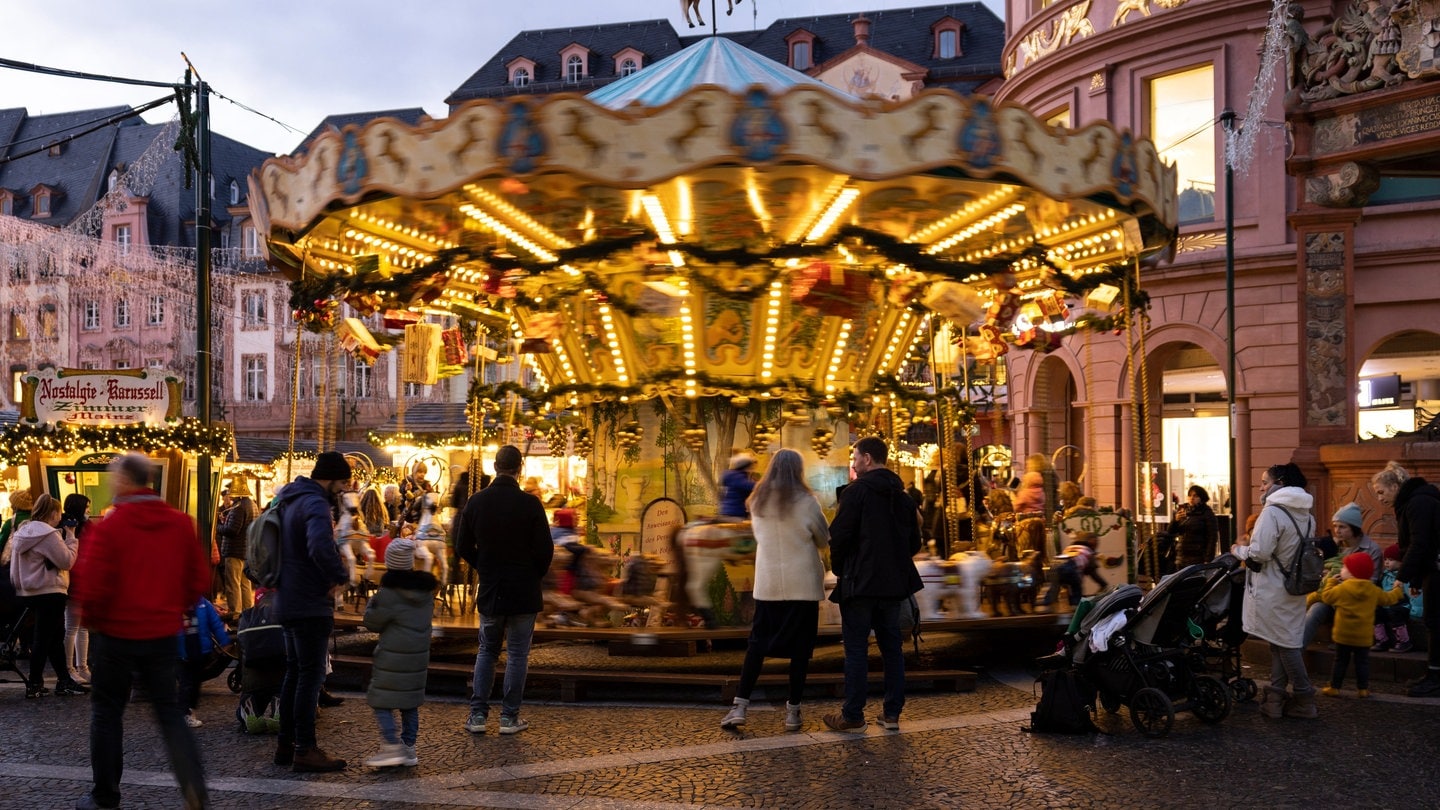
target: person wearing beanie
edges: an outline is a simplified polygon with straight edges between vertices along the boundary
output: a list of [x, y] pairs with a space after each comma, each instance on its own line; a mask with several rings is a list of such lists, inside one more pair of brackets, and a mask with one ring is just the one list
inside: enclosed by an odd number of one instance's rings
[[[1381, 550], [1374, 540], [1365, 535], [1363, 529], [1363, 513], [1358, 503], [1350, 502], [1336, 511], [1330, 524], [1332, 541], [1336, 548], [1333, 552], [1327, 552], [1327, 577], [1338, 576], [1340, 564], [1328, 559], [1336, 554], [1343, 556], [1352, 552], [1364, 552], [1371, 558], [1374, 574], [1372, 581], [1378, 581], [1383, 572]], [[1318, 635], [1320, 628], [1330, 626], [1334, 619], [1334, 610], [1328, 605], [1317, 600], [1310, 604], [1306, 614], [1302, 644], [1308, 647]]]
[[[372, 677], [366, 693], [366, 702], [373, 710], [382, 741], [381, 750], [364, 761], [370, 767], [414, 766], [418, 764], [416, 749], [419, 726], [419, 707], [424, 701], [431, 641], [433, 598], [439, 586], [438, 581], [430, 572], [413, 569], [417, 548], [413, 540], [400, 538], [387, 545], [385, 556], [386, 573], [381, 577], [380, 587], [367, 605], [363, 621], [365, 628], [380, 634], [373, 655]], [[398, 729], [394, 718], [397, 710], [401, 718]]]
[[755, 457], [747, 452], [742, 451], [731, 457], [728, 470], [722, 475], [720, 483], [722, 494], [718, 510], [720, 515], [741, 519], [749, 518], [747, 501], [754, 489], [756, 483], [752, 471], [756, 461]]
[[[1408, 597], [1402, 582], [1402, 599], [1394, 605], [1378, 607], [1376, 614], [1374, 629], [1375, 644], [1371, 651], [1384, 651], [1392, 649], [1399, 653], [1406, 653], [1413, 649], [1408, 630], [1408, 621], [1412, 613], [1412, 600]], [[1398, 582], [1402, 559], [1402, 553], [1397, 543], [1386, 547], [1382, 553], [1383, 567], [1378, 585], [1382, 591], [1389, 591]]]
[[29, 489], [21, 489], [12, 493], [9, 500], [12, 511], [12, 516], [4, 521], [0, 528], [0, 556], [0, 565], [8, 565], [9, 559], [9, 541], [14, 531], [30, 518], [33, 504], [33, 496]]
[[549, 570], [555, 551], [542, 501], [521, 489], [518, 479], [525, 462], [518, 448], [506, 445], [499, 448], [494, 459], [495, 481], [471, 497], [462, 513], [456, 539], [456, 553], [478, 573], [477, 609], [480, 614], [479, 647], [475, 665], [469, 715], [463, 727], [471, 733], [481, 734], [486, 732], [496, 664], [503, 645], [506, 657], [499, 733], [508, 736], [528, 729], [528, 721], [519, 716], [528, 668], [528, 658], [536, 617], [543, 607], [542, 580]]
[[1338, 695], [1352, 657], [1355, 664], [1357, 697], [1369, 697], [1369, 654], [1373, 636], [1373, 625], [1377, 607], [1396, 604], [1402, 597], [1401, 586], [1397, 581], [1389, 591], [1383, 591], [1371, 581], [1374, 571], [1374, 564], [1369, 555], [1363, 552], [1352, 552], [1344, 557], [1338, 581], [1310, 596], [1309, 600], [1319, 600], [1335, 609], [1335, 616], [1332, 634], [1336, 647], [1334, 666], [1329, 685], [1321, 690], [1324, 695], [1333, 697]]
[[343, 455], [332, 451], [319, 454], [310, 476], [300, 476], [285, 486], [275, 500], [281, 511], [281, 571], [273, 608], [273, 618], [283, 626], [286, 642], [286, 668], [280, 699], [281, 732], [274, 758], [275, 765], [289, 766], [296, 772], [326, 772], [344, 769], [346, 761], [327, 755], [316, 743], [315, 722], [324, 682], [329, 640], [333, 630], [335, 603], [350, 581], [335, 539], [332, 511], [339, 494], [350, 487], [351, 467]]
[[576, 515], [573, 509], [564, 508], [555, 510], [552, 517], [552, 526], [550, 530], [552, 542], [555, 546], [562, 546], [576, 540]]

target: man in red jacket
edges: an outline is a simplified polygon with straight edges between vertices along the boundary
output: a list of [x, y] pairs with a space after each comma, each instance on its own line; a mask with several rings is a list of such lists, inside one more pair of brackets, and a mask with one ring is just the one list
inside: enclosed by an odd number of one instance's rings
[[177, 699], [176, 682], [177, 635], [184, 615], [208, 589], [211, 577], [208, 560], [201, 547], [194, 521], [168, 504], [149, 486], [155, 462], [140, 453], [128, 453], [109, 463], [114, 509], [106, 518], [91, 524], [74, 571], [77, 587], [71, 590], [91, 631], [92, 674], [90, 748], [94, 786], [76, 805], [82, 809], [119, 807], [123, 761], [123, 719], [133, 680], [138, 677], [150, 699], [187, 809], [210, 806], [199, 751]]

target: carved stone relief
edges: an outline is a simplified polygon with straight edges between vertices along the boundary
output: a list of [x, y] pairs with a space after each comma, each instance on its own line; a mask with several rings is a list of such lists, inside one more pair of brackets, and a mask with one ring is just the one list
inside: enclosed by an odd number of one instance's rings
[[1306, 426], [1330, 427], [1343, 425], [1347, 417], [1348, 390], [1345, 357], [1346, 334], [1345, 279], [1346, 234], [1340, 232], [1311, 232], [1305, 236], [1304, 269], [1305, 312], [1302, 350], [1305, 361], [1304, 413]]

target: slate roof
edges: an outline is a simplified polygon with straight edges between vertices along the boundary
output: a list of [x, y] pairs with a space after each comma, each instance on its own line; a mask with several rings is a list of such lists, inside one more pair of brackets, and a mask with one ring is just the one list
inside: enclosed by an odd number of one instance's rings
[[[416, 403], [406, 407], [404, 417], [404, 432], [418, 434], [456, 434], [468, 432], [470, 428], [463, 403]], [[380, 433], [396, 433], [399, 427], [398, 415], [374, 429]]]
[[302, 139], [292, 154], [299, 155], [308, 151], [309, 144], [321, 134], [332, 131], [338, 131], [349, 125], [363, 125], [375, 119], [387, 117], [395, 118], [411, 126], [418, 124], [423, 116], [427, 115], [426, 111], [419, 107], [411, 107], [386, 110], [334, 114], [326, 116], [313, 130]]
[[[870, 46], [928, 69], [927, 83], [967, 92], [1002, 76], [1001, 56], [1005, 34], [1003, 21], [980, 2], [970, 2], [873, 11], [859, 9], [843, 13], [778, 19], [762, 30], [721, 33], [726, 38], [783, 65], [788, 65], [789, 55], [785, 37], [801, 28], [815, 35], [813, 64], [820, 65], [856, 46], [852, 22], [862, 11], [872, 24]], [[642, 69], [708, 36], [704, 34], [679, 35], [668, 19], [629, 22], [520, 32], [445, 99], [452, 109], [471, 99], [568, 91], [588, 93], [617, 80], [613, 56], [625, 47], [635, 47], [646, 55]], [[930, 26], [949, 15], [964, 24], [960, 56], [954, 59], [934, 59], [934, 41]], [[577, 41], [591, 50], [588, 78], [576, 83], [565, 82], [558, 52]], [[521, 56], [537, 62], [531, 85], [520, 89], [511, 85], [506, 65]]]
[[[106, 191], [109, 172], [121, 165], [133, 165], [166, 129], [166, 124], [147, 124], [136, 115], [64, 144], [60, 155], [52, 156], [45, 151], [0, 164], [0, 186], [17, 194], [14, 215], [55, 227], [64, 227], [89, 208]], [[193, 246], [193, 239], [182, 225], [194, 218], [194, 190], [186, 189], [182, 158], [166, 144], [160, 145], [166, 152], [149, 192], [148, 239], [154, 245]], [[0, 155], [24, 153], [64, 135], [132, 110], [122, 106], [29, 117], [24, 107], [0, 111]], [[271, 155], [212, 131], [211, 169], [215, 180], [216, 199], [212, 207], [212, 217], [221, 224], [228, 222], [229, 181], [239, 181], [242, 206], [249, 191], [245, 177]], [[61, 192], [52, 201], [52, 214], [46, 218], [33, 218], [29, 191], [41, 183]]]
[[[289, 451], [289, 438], [283, 438], [243, 436], [237, 435], [234, 440], [236, 451], [235, 461], [242, 463], [269, 464]], [[332, 442], [333, 446], [328, 448], [345, 454], [356, 453], [366, 456], [377, 466], [391, 466], [391, 461], [387, 454], [367, 442]], [[297, 436], [294, 448], [296, 452], [316, 452], [317, 442], [313, 439], [303, 439]]]
[[[519, 94], [551, 93], [564, 91], [589, 92], [619, 78], [613, 56], [630, 46], [643, 53], [642, 68], [681, 50], [685, 46], [669, 21], [664, 18], [638, 21], [520, 32], [498, 51], [444, 101], [453, 109], [468, 100]], [[573, 43], [580, 43], [590, 50], [588, 61], [589, 77], [577, 83], [565, 82], [559, 52]], [[523, 89], [511, 86], [506, 65], [519, 56], [536, 62], [531, 84]]]

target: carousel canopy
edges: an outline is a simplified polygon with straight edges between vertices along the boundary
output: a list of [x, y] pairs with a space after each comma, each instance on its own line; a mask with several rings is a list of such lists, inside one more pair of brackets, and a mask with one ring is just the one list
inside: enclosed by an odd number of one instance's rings
[[714, 36], [704, 38], [688, 47], [645, 68], [585, 96], [596, 104], [613, 109], [621, 109], [633, 104], [658, 108], [697, 86], [715, 85], [736, 93], [759, 85], [774, 94], [796, 86], [816, 87], [846, 98], [850, 97], [805, 74], [767, 58], [726, 38]]
[[[684, 90], [678, 74], [664, 106], [609, 107], [575, 95], [471, 102], [443, 120], [412, 125], [385, 118], [318, 136], [306, 155], [271, 159], [252, 176], [252, 210], [276, 260], [296, 278], [292, 300], [302, 315], [327, 299], [344, 299], [361, 312], [407, 308], [477, 321], [523, 347], [536, 384], [555, 403], [665, 395], [716, 395], [843, 400], [875, 397], [906, 379], [909, 355], [937, 312], [958, 326], [987, 322], [991, 344], [1018, 343], [1110, 281], [1134, 277], [1106, 269], [1167, 248], [1177, 231], [1176, 176], [1150, 143], [1102, 122], [1071, 131], [1052, 129], [1022, 108], [934, 89], [900, 104], [853, 100], [805, 82], [776, 92], [761, 84], [737, 91], [705, 86]], [[720, 39], [709, 46], [717, 55], [730, 50]]]

